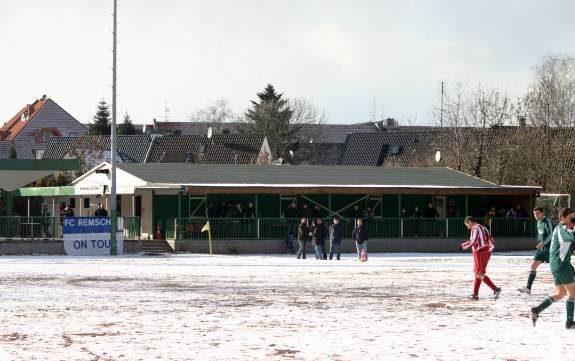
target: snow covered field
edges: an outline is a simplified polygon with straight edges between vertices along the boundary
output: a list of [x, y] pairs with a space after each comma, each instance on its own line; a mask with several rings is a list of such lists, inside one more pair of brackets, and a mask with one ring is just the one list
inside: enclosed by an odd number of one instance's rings
[[541, 268], [531, 296], [521, 296], [514, 290], [524, 284], [530, 256], [502, 254], [493, 257], [488, 272], [495, 283], [504, 289], [499, 301], [492, 301], [490, 290], [483, 284], [478, 302], [466, 300], [472, 285], [472, 259], [470, 254], [452, 255], [372, 255], [367, 263], [359, 264], [349, 254], [341, 261], [298, 260], [285, 256], [225, 256], [179, 255], [159, 258], [133, 257], [109, 258], [33, 257], [0, 257], [0, 360], [150, 360], [154, 359], [177, 360], [392, 360], [575, 360], [575, 332], [564, 330], [564, 303], [555, 304], [542, 315], [537, 328], [532, 328], [527, 311], [553, 288], [548, 266]]

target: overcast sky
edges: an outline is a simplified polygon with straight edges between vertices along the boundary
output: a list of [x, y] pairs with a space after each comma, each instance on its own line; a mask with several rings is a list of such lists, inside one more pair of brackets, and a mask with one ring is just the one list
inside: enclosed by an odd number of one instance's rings
[[[162, 119], [167, 99], [171, 120], [186, 121], [192, 112], [220, 98], [227, 98], [236, 112], [242, 112], [269, 82], [288, 97], [307, 97], [327, 113], [329, 122], [348, 123], [370, 120], [375, 97], [378, 118], [382, 115], [429, 125], [430, 113], [439, 98], [441, 81], [463, 80], [501, 88], [513, 96], [522, 93], [531, 79], [533, 66], [544, 56], [550, 54], [575, 54], [575, 1], [569, 0], [442, 0], [399, 1], [377, 0], [293, 0], [286, 1], [238, 0], [119, 0], [118, 113], [128, 112], [137, 123], [148, 123], [153, 118]], [[0, 0], [0, 125], [23, 106], [46, 93], [82, 122], [90, 122], [99, 99], [111, 100], [112, 0]]]

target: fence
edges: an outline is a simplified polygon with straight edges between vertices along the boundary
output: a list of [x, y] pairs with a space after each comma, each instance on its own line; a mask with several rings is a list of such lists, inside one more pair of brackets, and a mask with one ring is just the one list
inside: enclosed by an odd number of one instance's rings
[[[463, 218], [435, 219], [412, 219], [387, 218], [370, 220], [365, 223], [368, 229], [370, 238], [411, 238], [415, 237], [426, 238], [465, 238], [469, 236], [469, 232], [463, 222]], [[272, 218], [242, 218], [238, 219], [222, 218], [210, 219], [211, 237], [216, 240], [268, 239], [286, 239], [291, 232], [293, 239], [297, 238], [298, 219]], [[536, 221], [532, 219], [493, 219], [486, 225], [494, 237], [536, 237]], [[207, 239], [207, 233], [200, 232], [206, 223], [206, 219], [173, 218], [167, 220], [166, 238], [171, 239], [184, 240]], [[354, 226], [352, 219], [346, 219], [339, 221], [342, 225], [344, 238], [350, 238]]]
[[[42, 239], [62, 238], [62, 223], [60, 217], [28, 217], [14, 216], [12, 217], [0, 217], [0, 238]], [[141, 232], [141, 217], [123, 217], [124, 233], [125, 239], [139, 239]]]

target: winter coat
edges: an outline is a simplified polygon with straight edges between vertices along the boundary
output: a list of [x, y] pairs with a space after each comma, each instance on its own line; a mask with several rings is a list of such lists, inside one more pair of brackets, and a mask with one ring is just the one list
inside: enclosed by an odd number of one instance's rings
[[297, 237], [298, 235], [298, 240], [303, 241], [309, 241], [309, 232], [310, 232], [309, 228], [306, 223], [300, 223], [298, 227], [298, 232]]
[[342, 228], [341, 224], [332, 224], [329, 228], [329, 238], [331, 243], [336, 244], [340, 244], [342, 239]]
[[313, 233], [313, 240], [315, 244], [316, 245], [325, 246], [326, 234], [326, 228], [325, 226], [322, 222], [321, 224], [317, 224], [314, 228]]
[[362, 225], [363, 226], [356, 226], [353, 231], [352, 234], [352, 239], [357, 242], [357, 243], [362, 244], [363, 242], [368, 240], [368, 234], [367, 229], [366, 227]]

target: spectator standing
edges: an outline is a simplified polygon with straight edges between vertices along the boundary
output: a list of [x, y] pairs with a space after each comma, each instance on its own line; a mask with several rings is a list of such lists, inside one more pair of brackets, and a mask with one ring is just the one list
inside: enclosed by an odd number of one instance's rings
[[255, 226], [255, 221], [256, 215], [255, 206], [253, 202], [249, 201], [247, 206], [244, 212], [244, 218], [246, 218], [245, 223], [246, 221], [246, 227], [248, 238], [253, 238], [254, 234], [253, 233]]
[[227, 207], [225, 202], [223, 201], [221, 201], [217, 211], [217, 217], [221, 218], [225, 218], [227, 213]]
[[302, 218], [298, 227], [298, 237], [299, 249], [297, 255], [297, 259], [300, 259], [301, 256], [304, 259], [306, 259], [306, 245], [309, 240], [310, 235], [310, 231], [307, 222], [307, 218]]
[[50, 211], [47, 206], [48, 205], [43, 204], [42, 215], [42, 228], [43, 234], [45, 238], [51, 238], [51, 235], [49, 231], [49, 227], [51, 222], [51, 215]]
[[314, 219], [322, 218], [322, 210], [320, 206], [319, 205], [315, 205], [312, 211], [312, 215]]
[[[64, 208], [64, 209], [61, 210], [60, 215], [60, 223], [63, 229], [64, 222], [64, 218], [69, 217], [74, 217], [74, 213], [69, 204], [66, 204]], [[63, 237], [63, 232], [62, 235]]]
[[425, 224], [427, 232], [424, 232], [426, 237], [428, 235], [433, 237], [437, 236], [436, 231], [437, 230], [436, 219], [438, 217], [438, 213], [432, 202], [428, 202], [428, 206], [427, 207], [424, 211]]
[[297, 218], [298, 216], [297, 206], [295, 202], [291, 202], [287, 209], [285, 210], [283, 215], [284, 215], [285, 218], [292, 219]]
[[322, 219], [318, 218], [316, 221], [313, 231], [313, 239], [315, 246], [315, 251], [316, 259], [327, 260], [327, 253], [325, 245], [326, 237], [326, 229]]
[[332, 260], [335, 252], [337, 258], [335, 259], [340, 260], [341, 247], [342, 235], [342, 228], [340, 223], [339, 218], [335, 217], [333, 220], [333, 224], [329, 227], [329, 234], [330, 246], [329, 259]]
[[353, 208], [353, 212], [352, 214], [354, 219], [358, 219], [362, 218], [362, 213], [359, 207], [360, 206], [356, 204]]
[[418, 237], [420, 233], [421, 221], [421, 212], [418, 206], [414, 206], [414, 208], [411, 214], [411, 218], [413, 219], [412, 229], [412, 233], [414, 237]]
[[108, 212], [107, 211], [102, 205], [102, 203], [98, 203], [98, 206], [94, 213], [94, 216], [97, 217], [106, 217], [108, 216]]
[[517, 217], [517, 216], [516, 212], [514, 208], [510, 208], [506, 213], [505, 218], [508, 219], [516, 219]]
[[309, 207], [307, 203], [305, 203], [304, 202], [303, 207], [300, 213], [301, 216], [307, 219], [311, 219], [313, 216], [312, 211]]
[[286, 243], [286, 247], [289, 253], [294, 253], [293, 241], [294, 237], [294, 228], [297, 228], [297, 222], [298, 212], [296, 202], [292, 201], [288, 207], [283, 213], [283, 217], [287, 219], [287, 228]]
[[217, 218], [218, 217], [218, 213], [216, 209], [214, 207], [213, 202], [209, 202], [206, 211], [206, 217], [209, 219]]
[[352, 233], [352, 240], [356, 243], [356, 247], [359, 261], [362, 261], [362, 253], [365, 254], [365, 261], [367, 261], [367, 247], [368, 235], [367, 228], [363, 224], [361, 217], [356, 220], [356, 225]]

